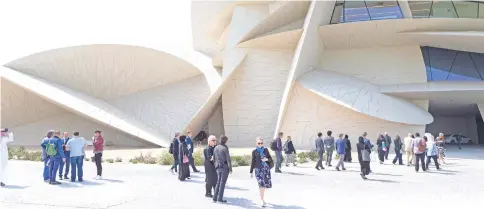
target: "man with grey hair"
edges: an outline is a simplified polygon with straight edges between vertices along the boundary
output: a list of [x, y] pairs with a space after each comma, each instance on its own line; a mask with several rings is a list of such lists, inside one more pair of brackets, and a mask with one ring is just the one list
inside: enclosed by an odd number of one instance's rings
[[174, 160], [174, 164], [173, 165], [170, 169], [170, 170], [173, 174], [173, 170], [175, 172], [178, 172], [177, 169], [179, 162], [178, 155], [179, 157], [179, 141], [180, 133], [178, 132], [176, 132], [171, 144], [170, 145], [169, 151], [173, 156]]
[[[49, 165], [49, 157], [47, 156], [45, 147], [42, 147], [42, 159], [44, 163], [43, 176], [45, 182], [49, 182], [50, 178]], [[49, 130], [42, 141], [42, 143], [43, 143], [53, 137], [54, 133], [54, 130]]]

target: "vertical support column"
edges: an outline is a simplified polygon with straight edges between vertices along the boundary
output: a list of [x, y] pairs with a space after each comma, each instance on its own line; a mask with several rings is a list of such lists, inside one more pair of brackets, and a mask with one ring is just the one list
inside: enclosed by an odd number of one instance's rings
[[405, 19], [406, 18], [413, 18], [413, 17], [409, 4], [410, 3], [406, 0], [398, 0], [398, 3], [401, 9], [402, 13]]
[[330, 22], [333, 9], [335, 5], [335, 1], [321, 1], [313, 0], [310, 6], [304, 23], [303, 32], [297, 46], [290, 69], [287, 82], [284, 91], [279, 111], [278, 118], [275, 130], [274, 137], [276, 137], [282, 126], [283, 121], [287, 108], [287, 104], [289, 100], [289, 95], [297, 78], [307, 72], [318, 67], [322, 53], [324, 50], [324, 46], [321, 40], [319, 29], [321, 25], [328, 25]]

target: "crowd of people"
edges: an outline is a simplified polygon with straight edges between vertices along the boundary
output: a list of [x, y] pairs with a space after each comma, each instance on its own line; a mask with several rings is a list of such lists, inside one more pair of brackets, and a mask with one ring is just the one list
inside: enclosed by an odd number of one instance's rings
[[[41, 144], [42, 150], [42, 157], [44, 165], [43, 176], [44, 181], [52, 185], [58, 185], [62, 183], [56, 180], [57, 174], [60, 180], [69, 180], [72, 182], [78, 181], [79, 182], [83, 182], [83, 164], [86, 154], [85, 154], [88, 144], [86, 140], [78, 134], [80, 132], [74, 132], [72, 139], [66, 131], [62, 137], [60, 131], [50, 130], [47, 133]], [[101, 131], [96, 130], [92, 138], [93, 144], [93, 152], [94, 156], [93, 158], [97, 168], [97, 174], [95, 179], [102, 179], [102, 154], [104, 147], [104, 140], [101, 135]], [[69, 179], [69, 171], [71, 171]]]

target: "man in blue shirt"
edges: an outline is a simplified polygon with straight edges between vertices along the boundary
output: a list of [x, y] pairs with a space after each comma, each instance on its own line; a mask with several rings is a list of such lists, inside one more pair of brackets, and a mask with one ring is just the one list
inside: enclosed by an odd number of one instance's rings
[[83, 181], [83, 162], [85, 154], [85, 149], [87, 148], [87, 144], [86, 140], [82, 137], [79, 137], [79, 132], [75, 132], [73, 138], [67, 142], [66, 146], [66, 150], [70, 151], [70, 161], [72, 169], [71, 176], [71, 182], [75, 182], [76, 178], [76, 174], [77, 172], [78, 181], [81, 182]]
[[[364, 137], [364, 143], [369, 147], [370, 147], [369, 153], [370, 152], [371, 154], [371, 149], [373, 148], [373, 144], [371, 142], [367, 137], [367, 132], [364, 132], [362, 135], [363, 139]], [[370, 164], [368, 164], [367, 172], [369, 172], [365, 175], [367, 175], [372, 172], [370, 166]]]
[[192, 139], [192, 133], [190, 130], [187, 132], [186, 143], [189, 149], [189, 162], [192, 168], [193, 172], [199, 172], [195, 166], [194, 162], [193, 153], [194, 147]]
[[[56, 181], [56, 175], [59, 168], [60, 163], [61, 159], [65, 164], [66, 159], [63, 150], [63, 142], [60, 138], [60, 134], [59, 130], [54, 132], [54, 137], [48, 139], [43, 141], [41, 145], [41, 146], [46, 152], [46, 154], [49, 159], [49, 176], [50, 174], [49, 184], [56, 185], [61, 184], [60, 182]], [[48, 148], [52, 146], [56, 150], [55, 155], [49, 155], [49, 151]]]
[[338, 156], [339, 154], [339, 159], [337, 164], [336, 166], [336, 170], [340, 171], [339, 167], [341, 166], [342, 168], [342, 170], [346, 170], [344, 166], [344, 158], [346, 145], [346, 141], [343, 138], [344, 134], [340, 133], [342, 134], [339, 134], [339, 138], [336, 140], [335, 145]]
[[[64, 137], [61, 139], [63, 143], [63, 150], [66, 160], [65, 164], [63, 161], [60, 162], [59, 173], [59, 179], [69, 179], [68, 176], [70, 168], [70, 150], [69, 152], [66, 148], [66, 145], [69, 140], [68, 132], [64, 132]], [[64, 166], [65, 165], [65, 172], [63, 176]]]
[[[50, 175], [49, 162], [49, 158], [46, 153], [45, 147], [43, 145], [42, 148], [42, 159], [44, 163], [43, 176], [45, 182], [49, 182], [50, 180]], [[45, 137], [42, 141], [42, 144], [46, 141], [53, 137], [54, 133], [54, 131], [52, 130], [50, 131], [48, 131]]]
[[276, 143], [276, 148], [275, 152], [276, 158], [275, 172], [277, 173], [281, 173], [281, 167], [283, 158], [282, 155], [282, 142], [283, 132], [279, 132], [278, 135], [279, 136], [275, 139]]

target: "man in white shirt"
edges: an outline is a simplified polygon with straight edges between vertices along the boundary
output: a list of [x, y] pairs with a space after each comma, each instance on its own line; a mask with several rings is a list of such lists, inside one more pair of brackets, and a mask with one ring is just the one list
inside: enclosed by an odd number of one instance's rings
[[8, 159], [8, 148], [7, 144], [13, 142], [13, 133], [9, 133], [7, 129], [3, 129], [1, 130], [0, 147], [0, 186], [3, 187], [6, 185], [4, 183], [6, 175], [5, 177], [7, 167]]
[[67, 142], [66, 146], [66, 150], [70, 151], [71, 174], [71, 182], [75, 182], [76, 178], [76, 172], [79, 183], [83, 181], [83, 164], [85, 153], [86, 147], [87, 149], [87, 144], [86, 140], [82, 137], [79, 136], [79, 132], [75, 132], [73, 138]]
[[404, 150], [406, 154], [406, 158], [407, 166], [410, 166], [412, 164], [413, 156], [413, 140], [412, 135], [410, 132], [406, 138], [404, 138]]

